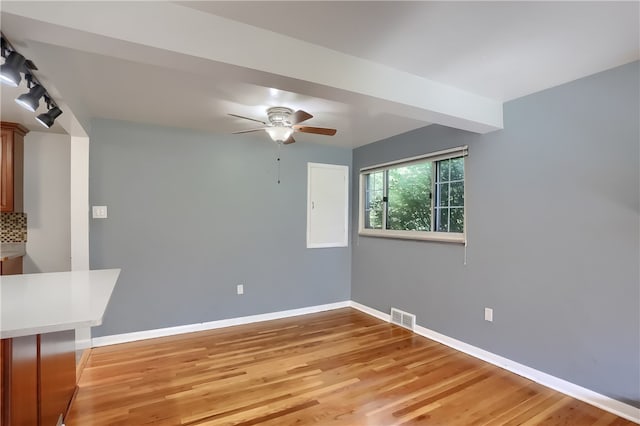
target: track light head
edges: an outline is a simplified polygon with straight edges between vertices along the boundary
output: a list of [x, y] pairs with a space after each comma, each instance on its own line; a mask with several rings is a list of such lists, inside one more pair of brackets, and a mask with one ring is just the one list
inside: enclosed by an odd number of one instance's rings
[[15, 51], [12, 51], [6, 59], [5, 63], [0, 66], [0, 78], [3, 83], [13, 87], [17, 87], [22, 79], [20, 72], [24, 69], [25, 59], [22, 55]]
[[56, 118], [62, 114], [62, 111], [56, 106], [55, 106], [46, 113], [43, 113], [37, 116], [36, 120], [45, 127], [48, 128], [52, 127]]
[[15, 100], [19, 105], [28, 110], [32, 112], [36, 111], [39, 105], [39, 99], [45, 94], [46, 90], [44, 87], [39, 84], [35, 84], [29, 91], [29, 92], [21, 95]]

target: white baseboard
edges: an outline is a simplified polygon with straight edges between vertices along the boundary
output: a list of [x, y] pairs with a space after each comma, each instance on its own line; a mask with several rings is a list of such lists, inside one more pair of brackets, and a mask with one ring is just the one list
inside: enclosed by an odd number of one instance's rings
[[[597, 407], [634, 422], [640, 424], [640, 409], [559, 378], [471, 345], [418, 325], [415, 326], [414, 332], [425, 337], [507, 370], [562, 393]], [[351, 300], [350, 306], [384, 321], [390, 321], [390, 315]]]
[[351, 306], [351, 301], [343, 301], [334, 303], [307, 307], [283, 311], [248, 316], [194, 324], [135, 332], [93, 338], [91, 347], [97, 347], [111, 345], [174, 335], [215, 329], [232, 326], [284, 318], [342, 308]]
[[354, 301], [351, 301], [350, 306], [360, 311], [368, 314], [384, 321], [390, 322], [390, 314], [387, 314]]
[[87, 327], [85, 328], [79, 328], [75, 329], [76, 350], [83, 350], [91, 348], [92, 343], [91, 338], [91, 328]]

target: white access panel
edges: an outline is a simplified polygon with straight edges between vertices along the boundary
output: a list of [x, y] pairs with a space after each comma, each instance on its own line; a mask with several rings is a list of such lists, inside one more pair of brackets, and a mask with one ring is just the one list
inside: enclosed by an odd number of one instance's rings
[[308, 191], [307, 214], [307, 248], [348, 247], [348, 208], [349, 170], [348, 166], [314, 163], [308, 163]]

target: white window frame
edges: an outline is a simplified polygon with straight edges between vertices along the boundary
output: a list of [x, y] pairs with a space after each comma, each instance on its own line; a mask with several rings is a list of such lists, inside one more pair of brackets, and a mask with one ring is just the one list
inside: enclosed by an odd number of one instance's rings
[[[467, 173], [466, 158], [464, 162], [464, 181], [465, 185], [464, 196], [464, 231], [460, 233], [429, 231], [417, 231], [395, 230], [385, 229], [386, 225], [386, 213], [384, 214], [383, 223], [383, 229], [372, 229], [364, 227], [365, 196], [366, 188], [366, 175], [376, 172], [427, 161], [432, 162], [454, 158], [468, 156], [468, 146], [464, 146], [435, 152], [428, 154], [370, 166], [360, 169], [359, 182], [359, 199], [358, 234], [364, 236], [403, 239], [461, 243], [466, 244], [467, 240]], [[435, 201], [433, 196], [432, 201], [432, 212], [434, 211], [433, 204]], [[384, 208], [386, 212], [386, 201]], [[437, 219], [432, 216], [432, 220]]]

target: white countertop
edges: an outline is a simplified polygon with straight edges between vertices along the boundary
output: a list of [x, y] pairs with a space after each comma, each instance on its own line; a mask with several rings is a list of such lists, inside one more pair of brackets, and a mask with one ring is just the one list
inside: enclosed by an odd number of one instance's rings
[[0, 281], [0, 338], [10, 338], [100, 325], [108, 303], [120, 273], [120, 269], [62, 272], [1, 276]]
[[25, 248], [25, 243], [0, 243], [0, 260], [3, 261], [19, 257], [25, 256], [26, 253]]

